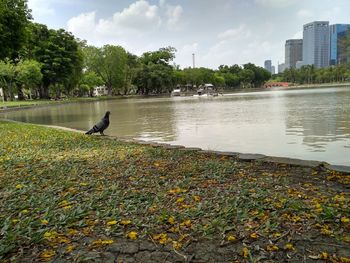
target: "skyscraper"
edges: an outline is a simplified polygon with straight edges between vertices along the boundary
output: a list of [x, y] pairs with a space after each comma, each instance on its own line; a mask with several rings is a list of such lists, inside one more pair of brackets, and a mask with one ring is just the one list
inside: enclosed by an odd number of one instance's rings
[[333, 24], [335, 25], [330, 25], [330, 65], [336, 65], [341, 63], [343, 62], [339, 60], [339, 53], [342, 53], [338, 51], [339, 44], [339, 39], [345, 35], [347, 34], [347, 32], [350, 28], [350, 24]]
[[296, 67], [296, 63], [297, 61], [301, 61], [303, 58], [302, 59], [303, 44], [303, 40], [301, 39], [288, 39], [290, 40], [286, 40], [285, 47], [285, 67], [287, 68], [291, 68], [291, 67], [295, 68]]
[[315, 65], [316, 69], [317, 68], [329, 67], [329, 57], [330, 59], [329, 52], [330, 48], [329, 37], [329, 21], [316, 21], [304, 25], [303, 28], [303, 65]]
[[350, 31], [344, 31], [339, 33], [338, 32], [337, 55], [337, 59], [336, 64], [343, 64], [350, 63], [350, 47], [348, 43], [350, 36]]
[[264, 68], [271, 73], [272, 71], [272, 64], [271, 60], [265, 60], [264, 64]]

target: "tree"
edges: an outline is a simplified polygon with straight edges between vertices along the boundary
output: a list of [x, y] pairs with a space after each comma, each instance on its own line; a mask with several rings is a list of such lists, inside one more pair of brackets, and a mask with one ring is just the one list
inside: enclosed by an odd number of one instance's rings
[[22, 88], [26, 88], [29, 92], [29, 97], [32, 98], [32, 96], [33, 92], [35, 97], [38, 97], [39, 93], [39, 86], [42, 80], [41, 65], [39, 62], [32, 60], [27, 60], [23, 61], [20, 61], [16, 66], [16, 82], [18, 89], [18, 93], [19, 99], [24, 98], [22, 90]]
[[125, 84], [125, 77], [127, 64], [128, 60], [128, 56], [126, 52], [123, 47], [110, 45], [106, 45], [101, 48], [97, 48], [92, 46], [89, 46], [83, 49], [85, 61], [84, 60], [85, 68], [89, 71], [93, 71], [99, 76], [100, 76], [106, 86], [107, 86], [109, 95], [111, 95], [113, 91], [118, 94]]
[[95, 72], [91, 71], [86, 71], [88, 72], [84, 72], [80, 81], [77, 92], [81, 96], [87, 93], [88, 91], [89, 96], [92, 97], [93, 95], [93, 88], [98, 86], [103, 85], [103, 81]]
[[171, 91], [174, 85], [174, 68], [169, 64], [175, 57], [175, 53], [176, 49], [171, 47], [162, 48], [157, 51], [144, 53], [140, 58], [141, 66], [136, 75], [135, 82], [138, 89], [138, 93], [145, 94], [154, 93], [158, 94]]
[[13, 60], [18, 58], [21, 49], [24, 45], [26, 41], [28, 35], [26, 29], [27, 26], [31, 17], [30, 11], [27, 6], [27, 0], [0, 0], [0, 41], [1, 45], [0, 52], [0, 59], [4, 59], [7, 57]]
[[3, 92], [3, 98], [5, 101], [9, 99], [7, 98], [13, 99], [14, 97], [14, 92], [13, 88], [15, 83], [15, 67], [13, 63], [11, 63], [11, 61], [7, 59], [8, 60], [2, 61], [0, 59], [0, 88], [2, 88]]
[[50, 98], [49, 90], [50, 86], [56, 86], [57, 94], [59, 97], [61, 90], [61, 86], [65, 87], [66, 90], [70, 90], [73, 88], [69, 85], [74, 84], [73, 77], [81, 73], [82, 67], [82, 56], [80, 53], [79, 44], [72, 34], [62, 29], [57, 30], [49, 29], [44, 25], [35, 23], [30, 25], [29, 29], [30, 33], [30, 38], [27, 46], [25, 52], [27, 58], [36, 60], [42, 64], [43, 84], [40, 93], [40, 98]]

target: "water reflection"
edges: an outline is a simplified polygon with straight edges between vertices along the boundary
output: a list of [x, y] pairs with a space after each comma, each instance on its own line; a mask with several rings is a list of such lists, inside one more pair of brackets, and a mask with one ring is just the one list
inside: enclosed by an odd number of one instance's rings
[[212, 98], [196, 98], [192, 97], [180, 98], [114, 100], [89, 103], [71, 104], [6, 113], [5, 117], [21, 121], [64, 126], [83, 130], [87, 130], [97, 122], [107, 110], [111, 111], [111, 123], [105, 134], [155, 141], [165, 141], [170, 143], [216, 150], [261, 153], [269, 155], [328, 161], [329, 163], [350, 165], [350, 130], [350, 88], [323, 88], [321, 89], [270, 91], [234, 94]]

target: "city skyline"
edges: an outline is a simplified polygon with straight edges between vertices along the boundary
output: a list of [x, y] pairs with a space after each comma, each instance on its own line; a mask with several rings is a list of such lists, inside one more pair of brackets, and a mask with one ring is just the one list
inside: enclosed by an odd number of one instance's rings
[[106, 44], [121, 45], [127, 50], [137, 55], [167, 46], [174, 46], [177, 50], [175, 62], [183, 68], [192, 66], [192, 54], [196, 53], [196, 66], [201, 67], [217, 68], [221, 64], [231, 65], [251, 62], [262, 67], [265, 59], [270, 59], [275, 63], [284, 61], [284, 44], [286, 39], [302, 38], [302, 25], [310, 21], [327, 20], [332, 24], [337, 23], [350, 23], [346, 10], [350, 9], [350, 2], [343, 0], [330, 1], [326, 0], [321, 2], [314, 0], [307, 1], [295, 0], [221, 0], [217, 1], [199, 0], [186, 1], [182, 0], [126, 0], [78, 1], [56, 0], [47, 1], [39, 0], [29, 0], [28, 4], [31, 9], [35, 22], [47, 24], [51, 28], [63, 28], [71, 32], [77, 37], [87, 40], [89, 44], [100, 46]]

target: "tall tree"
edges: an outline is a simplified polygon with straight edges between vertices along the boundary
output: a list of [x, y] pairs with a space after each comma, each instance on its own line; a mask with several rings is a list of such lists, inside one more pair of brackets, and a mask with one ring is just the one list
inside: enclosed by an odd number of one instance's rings
[[30, 11], [27, 6], [27, 0], [0, 0], [0, 41], [1, 45], [0, 52], [0, 59], [3, 59], [7, 57], [13, 60], [18, 58], [21, 49], [25, 43], [28, 35], [26, 29], [27, 26], [31, 17]]
[[9, 99], [13, 99], [14, 95], [15, 77], [16, 73], [14, 64], [8, 59], [4, 60], [6, 61], [0, 61], [0, 88], [2, 88], [3, 94], [3, 98], [5, 101]]
[[[71, 86], [73, 76], [80, 73], [82, 69], [82, 56], [79, 52], [79, 44], [72, 34], [62, 29], [57, 30], [49, 29], [44, 25], [40, 24], [31, 24], [30, 29], [30, 39], [26, 49], [26, 57], [39, 61], [42, 65], [43, 83], [41, 91], [41, 98], [50, 98], [49, 89], [50, 85], [57, 86], [58, 94], [60, 91], [60, 86], [64, 86], [67, 90], [71, 90], [70, 84]], [[74, 83], [77, 84], [78, 80]]]
[[109, 96], [114, 92], [119, 94], [125, 84], [125, 74], [128, 58], [128, 56], [123, 47], [110, 45], [106, 45], [101, 48], [97, 48], [92, 46], [85, 47], [83, 51], [85, 59], [84, 63], [87, 70], [96, 72], [97, 75], [101, 77], [101, 78], [108, 89]]
[[18, 93], [19, 99], [24, 98], [22, 89], [24, 88], [28, 90], [30, 98], [34, 95], [36, 98], [39, 94], [39, 88], [42, 80], [41, 65], [40, 63], [34, 60], [23, 60], [25, 61], [20, 61], [16, 66], [16, 82], [18, 90]]
[[144, 94], [155, 93], [159, 94], [160, 93], [169, 92], [172, 90], [174, 83], [174, 67], [169, 64], [175, 57], [175, 53], [176, 49], [172, 47], [166, 47], [153, 52], [147, 52], [142, 55], [140, 59], [142, 66], [138, 72], [135, 81], [137, 85], [138, 89], [138, 93]]

